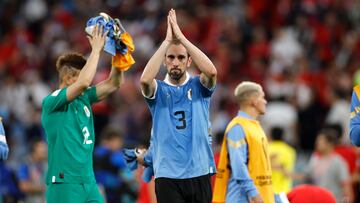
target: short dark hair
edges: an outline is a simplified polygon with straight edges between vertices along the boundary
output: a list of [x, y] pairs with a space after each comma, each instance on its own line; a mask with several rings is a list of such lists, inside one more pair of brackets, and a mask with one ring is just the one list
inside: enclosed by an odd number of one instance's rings
[[336, 145], [338, 143], [338, 139], [336, 130], [335, 129], [325, 128], [326, 129], [322, 129], [319, 133], [319, 135], [325, 136], [323, 137], [332, 145]]
[[108, 141], [114, 139], [114, 138], [118, 138], [122, 139], [122, 131], [120, 129], [112, 127], [108, 127], [104, 129], [101, 135], [101, 140], [105, 141], [106, 140]]
[[29, 150], [31, 154], [34, 153], [39, 143], [44, 142], [44, 140], [40, 137], [35, 137], [30, 140]]
[[342, 137], [343, 133], [343, 126], [342, 128], [341, 124], [337, 123], [328, 123], [326, 124], [325, 124], [323, 128], [326, 129], [331, 129], [336, 131], [336, 135], [339, 140]]
[[62, 55], [58, 57], [56, 64], [56, 67], [58, 71], [59, 71], [65, 67], [72, 68], [74, 68], [80, 70], [85, 66], [86, 62], [86, 61], [85, 57], [81, 54], [74, 52], [70, 53], [67, 53]]
[[283, 140], [284, 129], [282, 127], [276, 126], [272, 128], [270, 132], [270, 133], [272, 140]]

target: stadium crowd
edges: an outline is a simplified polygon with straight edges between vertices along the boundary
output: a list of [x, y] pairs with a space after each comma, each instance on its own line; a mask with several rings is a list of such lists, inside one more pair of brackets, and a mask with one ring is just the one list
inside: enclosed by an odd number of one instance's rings
[[[278, 157], [273, 157], [275, 171], [301, 182], [309, 181], [297, 172], [314, 176], [324, 169], [317, 157], [326, 147], [334, 147], [334, 152], [342, 157], [337, 163], [341, 169], [333, 176], [339, 176], [342, 182], [335, 190], [342, 190], [342, 183], [351, 183], [353, 190], [344, 191], [353, 202], [360, 201], [360, 149], [351, 146], [349, 139], [350, 98], [353, 86], [360, 83], [360, 0], [277, 0], [273, 1], [251, 0], [121, 0], [72, 0], [34, 0], [18, 1], [2, 0], [0, 4], [0, 110], [10, 150], [8, 160], [0, 163], [0, 194], [5, 202], [16, 202], [22, 200], [29, 202], [43, 202], [44, 186], [44, 177], [46, 170], [46, 152], [45, 136], [41, 124], [41, 104], [44, 97], [57, 88], [58, 82], [55, 65], [56, 59], [60, 54], [70, 50], [89, 54], [90, 48], [84, 29], [87, 20], [102, 11], [120, 19], [126, 29], [133, 37], [136, 49], [133, 54], [136, 62], [131, 70], [125, 73], [126, 79], [120, 89], [109, 98], [93, 106], [97, 139], [95, 150], [95, 174], [99, 171], [103, 191], [112, 186], [116, 187], [108, 197], [109, 203], [114, 194], [121, 194], [121, 202], [134, 202], [138, 198], [148, 202], [142, 195], [144, 186], [136, 174], [129, 172], [123, 164], [104, 163], [100, 155], [107, 150], [120, 156], [122, 147], [132, 148], [149, 144], [151, 128], [151, 117], [140, 91], [140, 76], [147, 62], [166, 33], [166, 18], [169, 8], [176, 8], [179, 23], [185, 36], [206, 53], [218, 69], [218, 83], [211, 104], [210, 112], [215, 155], [219, 153], [222, 136], [226, 126], [237, 110], [233, 97], [233, 90], [240, 81], [249, 80], [262, 84], [267, 96], [267, 112], [261, 119], [266, 133], [280, 139], [274, 133], [283, 135], [280, 140], [285, 141], [296, 152], [288, 169], [276, 162]], [[95, 81], [102, 81], [110, 72], [109, 54], [103, 52], [104, 60], [100, 62]], [[317, 141], [323, 127], [335, 131], [335, 140]], [[308, 157], [312, 152], [309, 167], [296, 168], [296, 157]], [[106, 179], [104, 170], [111, 168], [111, 177], [115, 176], [115, 183]], [[119, 139], [116, 146], [107, 148], [108, 139]], [[313, 184], [323, 184], [321, 180], [311, 180]], [[161, 78], [166, 75], [163, 70]]]

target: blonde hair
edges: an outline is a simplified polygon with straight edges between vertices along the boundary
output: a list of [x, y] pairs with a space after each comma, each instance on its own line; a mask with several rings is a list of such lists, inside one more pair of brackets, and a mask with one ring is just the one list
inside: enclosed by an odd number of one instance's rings
[[258, 84], [254, 82], [246, 81], [242, 82], [235, 88], [234, 94], [236, 99], [239, 104], [243, 104], [244, 102], [248, 101], [251, 96], [255, 93], [259, 93], [258, 94], [262, 91], [262, 87]]

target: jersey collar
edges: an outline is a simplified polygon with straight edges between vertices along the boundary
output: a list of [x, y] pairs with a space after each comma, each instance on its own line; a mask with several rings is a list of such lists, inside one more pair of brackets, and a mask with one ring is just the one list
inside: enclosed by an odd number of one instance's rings
[[170, 81], [170, 77], [167, 73], [165, 78], [164, 81], [165, 83], [172, 86], [181, 86], [185, 84], [189, 81], [190, 77], [190, 75], [186, 70], [185, 75], [186, 79], [185, 80], [182, 84], [178, 85], [172, 84]]
[[257, 120], [255, 119], [251, 116], [245, 112], [243, 111], [238, 111], [237, 117], [238, 115], [238, 117], [242, 117], [252, 120]]

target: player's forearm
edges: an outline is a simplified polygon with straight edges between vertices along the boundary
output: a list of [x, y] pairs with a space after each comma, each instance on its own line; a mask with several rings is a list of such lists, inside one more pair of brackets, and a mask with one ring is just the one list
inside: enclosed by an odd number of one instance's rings
[[122, 71], [115, 67], [112, 67], [108, 80], [109, 80], [109, 84], [115, 89], [118, 89], [120, 86], [123, 80], [124, 75]]
[[205, 74], [208, 78], [213, 79], [211, 78], [216, 78], [217, 74], [217, 71], [214, 65], [208, 57], [198, 48], [194, 45], [188, 40], [184, 37], [180, 39], [181, 43], [182, 43], [189, 53], [192, 59], [200, 71]]
[[[250, 176], [249, 173], [247, 165], [248, 155], [247, 144], [243, 144], [239, 146], [236, 145], [236, 143], [241, 143], [241, 139], [245, 139], [245, 134], [234, 131], [232, 131], [236, 129], [231, 129], [228, 134], [228, 139], [227, 137], [228, 145], [228, 149], [230, 160], [231, 167], [232, 171], [232, 175], [233, 177], [243, 190], [251, 197], [256, 196], [258, 193], [255, 186], [253, 181]], [[234, 140], [235, 137], [238, 137], [238, 139]]]
[[79, 74], [79, 76], [76, 82], [80, 84], [82, 85], [80, 86], [88, 87], [90, 86], [95, 75], [98, 63], [100, 56], [100, 52], [93, 49], [85, 65], [82, 69]]
[[162, 63], [163, 63], [166, 52], [170, 44], [171, 43], [165, 40], [163, 42], [159, 48], [151, 58], [146, 65], [141, 77], [141, 84], [144, 85], [151, 85], [151, 84], [155, 78], [159, 71]]
[[96, 92], [98, 100], [102, 100], [115, 91], [119, 88], [123, 80], [123, 72], [116, 68], [117, 67], [112, 67], [111, 71], [109, 75], [108, 79], [107, 79], [96, 85]]
[[31, 194], [43, 193], [45, 190], [45, 186], [41, 185], [33, 184], [27, 181], [23, 181], [19, 183], [20, 190], [24, 193]]

